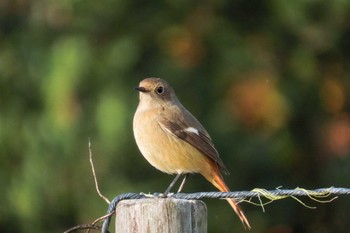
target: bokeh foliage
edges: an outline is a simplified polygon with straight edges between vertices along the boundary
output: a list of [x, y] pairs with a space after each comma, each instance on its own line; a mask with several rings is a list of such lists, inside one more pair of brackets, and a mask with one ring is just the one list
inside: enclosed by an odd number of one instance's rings
[[[60, 232], [76, 224], [87, 223], [105, 213], [106, 205], [96, 194], [88, 161], [87, 141], [91, 137], [96, 169], [102, 191], [110, 198], [123, 192], [162, 192], [173, 178], [154, 170], [140, 155], [132, 136], [132, 119], [139, 97], [132, 89], [143, 78], [153, 76], [164, 78], [173, 85], [184, 105], [205, 125], [231, 174], [224, 178], [233, 190], [249, 190], [256, 187], [272, 189], [278, 186], [312, 188], [335, 186], [348, 187], [350, 176], [350, 1], [340, 0], [249, 1], [241, 0], [198, 1], [168, 0], [162, 1], [94, 0], [1, 0], [0, 5], [0, 185], [1, 189], [0, 232]], [[289, 233], [310, 232], [349, 232], [350, 197], [342, 197], [332, 203], [324, 205], [316, 204], [317, 210], [307, 209], [293, 201], [282, 201], [267, 206], [264, 214], [259, 207], [243, 204], [255, 232]], [[209, 212], [209, 232], [243, 232], [241, 225], [225, 201], [211, 200], [207, 201]], [[215, 190], [201, 176], [192, 176], [183, 191], [189, 192]]]

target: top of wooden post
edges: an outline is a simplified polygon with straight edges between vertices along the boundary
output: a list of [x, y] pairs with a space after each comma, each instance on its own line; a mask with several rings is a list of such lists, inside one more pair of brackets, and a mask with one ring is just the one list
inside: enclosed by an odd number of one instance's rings
[[188, 200], [168, 198], [146, 198], [144, 199], [124, 200], [119, 203], [116, 208], [116, 233], [207, 233], [207, 211], [206, 206], [202, 201], [194, 200]]

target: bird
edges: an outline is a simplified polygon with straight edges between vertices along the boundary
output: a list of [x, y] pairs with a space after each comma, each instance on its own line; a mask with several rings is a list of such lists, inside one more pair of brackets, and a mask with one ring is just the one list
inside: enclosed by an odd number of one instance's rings
[[[168, 174], [176, 174], [175, 178], [167, 189], [165, 193], [168, 193], [180, 176], [186, 175], [179, 189], [181, 189], [188, 175], [188, 174], [199, 173], [219, 190], [222, 192], [229, 192], [230, 190], [224, 181], [222, 174], [229, 174], [228, 170], [220, 158], [211, 138], [208, 133], [202, 125], [180, 102], [176, 95], [174, 90], [164, 79], [152, 78], [143, 79], [135, 89], [139, 92], [139, 102], [133, 120], [133, 130], [136, 143], [141, 153], [152, 166], [161, 171]], [[251, 229], [250, 223], [244, 213], [235, 200], [231, 198], [227, 198], [227, 200], [241, 221], [245, 229]]]

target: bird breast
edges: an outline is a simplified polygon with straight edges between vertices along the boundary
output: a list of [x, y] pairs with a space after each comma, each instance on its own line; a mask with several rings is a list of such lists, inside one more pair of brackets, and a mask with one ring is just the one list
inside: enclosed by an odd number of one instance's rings
[[210, 163], [207, 162], [208, 158], [191, 145], [170, 132], [163, 130], [159, 124], [157, 118], [162, 108], [149, 110], [138, 109], [135, 114], [133, 122], [134, 135], [137, 144], [141, 152], [148, 162], [157, 169], [169, 174], [180, 173], [201, 173], [205, 170], [210, 170]]

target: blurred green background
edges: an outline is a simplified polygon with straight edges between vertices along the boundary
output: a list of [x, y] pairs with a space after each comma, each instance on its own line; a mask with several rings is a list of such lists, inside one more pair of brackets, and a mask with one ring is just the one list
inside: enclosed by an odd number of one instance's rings
[[[163, 192], [173, 178], [156, 170], [148, 164], [137, 149], [132, 133], [132, 118], [138, 103], [138, 94], [132, 89], [144, 78], [152, 76], [164, 78], [174, 87], [180, 100], [206, 127], [231, 174], [225, 178], [232, 190], [250, 190], [257, 187], [269, 189], [301, 187], [311, 189], [330, 186], [349, 187], [350, 175], [350, 1], [342, 0], [246, 1], [212, 0], [196, 1], [176, 0], [154, 1], [104, 0], [1, 0], [0, 5], [0, 185], [1, 189], [0, 232], [60, 232], [78, 224], [88, 223], [105, 213], [107, 205], [96, 194], [88, 158], [88, 138], [91, 138], [95, 165], [102, 192], [111, 199], [116, 195], [127, 192]], [[282, 233], [304, 233], [350, 232], [350, 197], [343, 196], [329, 204], [319, 204], [304, 198], [302, 200], [318, 209], [307, 209], [292, 199], [275, 202], [267, 206], [265, 214], [260, 208], [249, 204], [242, 205], [253, 227], [251, 232]], [[238, 219], [224, 200], [206, 200], [209, 213], [209, 233], [245, 232]], [[188, 181], [183, 192], [210, 191], [216, 190], [199, 175], [193, 175]]]

